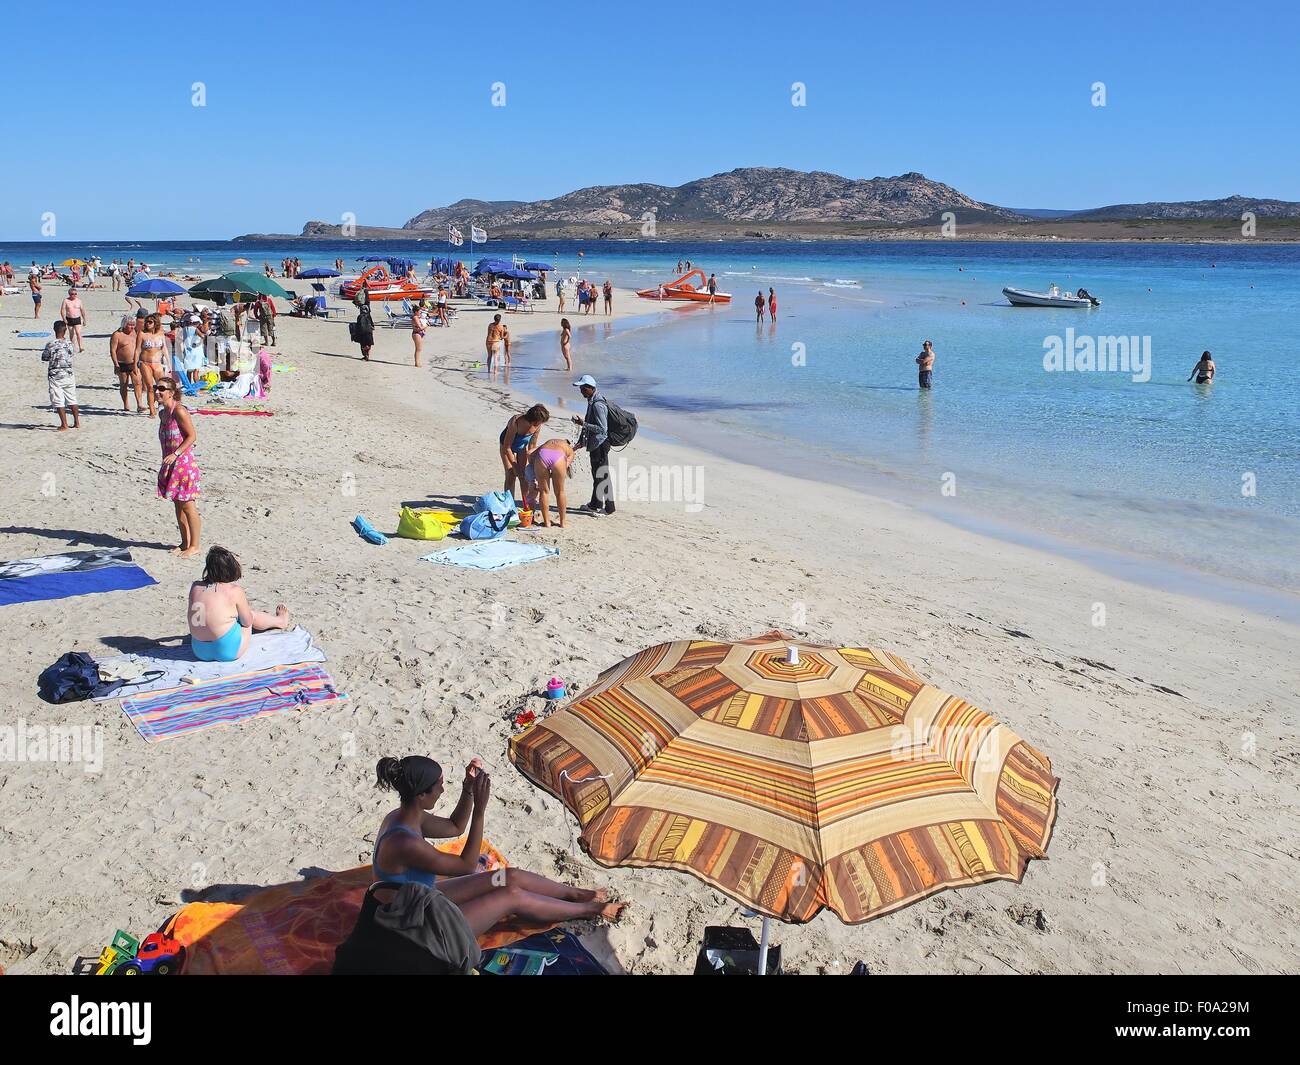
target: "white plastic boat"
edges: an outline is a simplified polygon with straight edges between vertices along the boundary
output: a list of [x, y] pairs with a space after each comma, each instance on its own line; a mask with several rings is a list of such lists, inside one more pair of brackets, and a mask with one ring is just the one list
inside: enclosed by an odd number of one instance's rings
[[1003, 293], [1013, 306], [1056, 307], [1061, 308], [1091, 308], [1099, 305], [1101, 301], [1082, 288], [1076, 293], [1063, 292], [1053, 283], [1046, 292], [1035, 292], [1004, 286]]

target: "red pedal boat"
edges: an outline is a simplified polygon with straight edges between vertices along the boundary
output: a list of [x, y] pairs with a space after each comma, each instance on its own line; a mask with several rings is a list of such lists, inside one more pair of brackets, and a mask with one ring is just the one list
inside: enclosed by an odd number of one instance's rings
[[[710, 303], [729, 303], [733, 297], [729, 293], [717, 292], [710, 294], [707, 289], [707, 279], [701, 269], [693, 269], [674, 281], [660, 285], [654, 288], [638, 291], [637, 295], [642, 298], [650, 299]], [[691, 278], [698, 278], [698, 284], [691, 284]]]
[[341, 298], [348, 300], [353, 299], [361, 290], [363, 283], [367, 283], [369, 288], [369, 298], [373, 301], [396, 301], [406, 299], [417, 299], [437, 293], [435, 287], [392, 276], [384, 264], [377, 264], [369, 268], [356, 279], [343, 284], [340, 289]]

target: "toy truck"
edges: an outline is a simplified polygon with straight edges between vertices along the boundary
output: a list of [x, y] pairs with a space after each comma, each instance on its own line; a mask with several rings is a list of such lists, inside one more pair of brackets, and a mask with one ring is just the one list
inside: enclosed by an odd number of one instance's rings
[[161, 932], [151, 933], [142, 943], [128, 933], [120, 929], [115, 932], [112, 942], [101, 951], [98, 966], [94, 975], [137, 975], [146, 974], [169, 975], [179, 972], [184, 956], [184, 947], [171, 937]]

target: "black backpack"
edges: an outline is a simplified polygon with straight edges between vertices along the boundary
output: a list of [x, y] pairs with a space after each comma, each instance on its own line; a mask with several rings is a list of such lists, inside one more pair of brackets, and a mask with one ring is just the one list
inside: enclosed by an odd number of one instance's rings
[[41, 698], [47, 702], [59, 704], [87, 699], [100, 683], [99, 672], [94, 660], [85, 652], [70, 652], [65, 654], [55, 663], [43, 671], [38, 678], [38, 692]]
[[624, 447], [635, 437], [638, 427], [637, 417], [632, 413], [607, 401], [607, 421], [608, 441], [612, 447]]

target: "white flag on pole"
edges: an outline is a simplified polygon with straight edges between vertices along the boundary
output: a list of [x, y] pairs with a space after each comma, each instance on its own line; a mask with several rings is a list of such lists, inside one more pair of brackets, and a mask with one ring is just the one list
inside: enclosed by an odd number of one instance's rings
[[485, 243], [489, 240], [486, 231], [472, 224], [472, 241], [475, 243]]
[[449, 242], [454, 246], [461, 246], [464, 241], [463, 234], [455, 225], [448, 224], [449, 234]]

